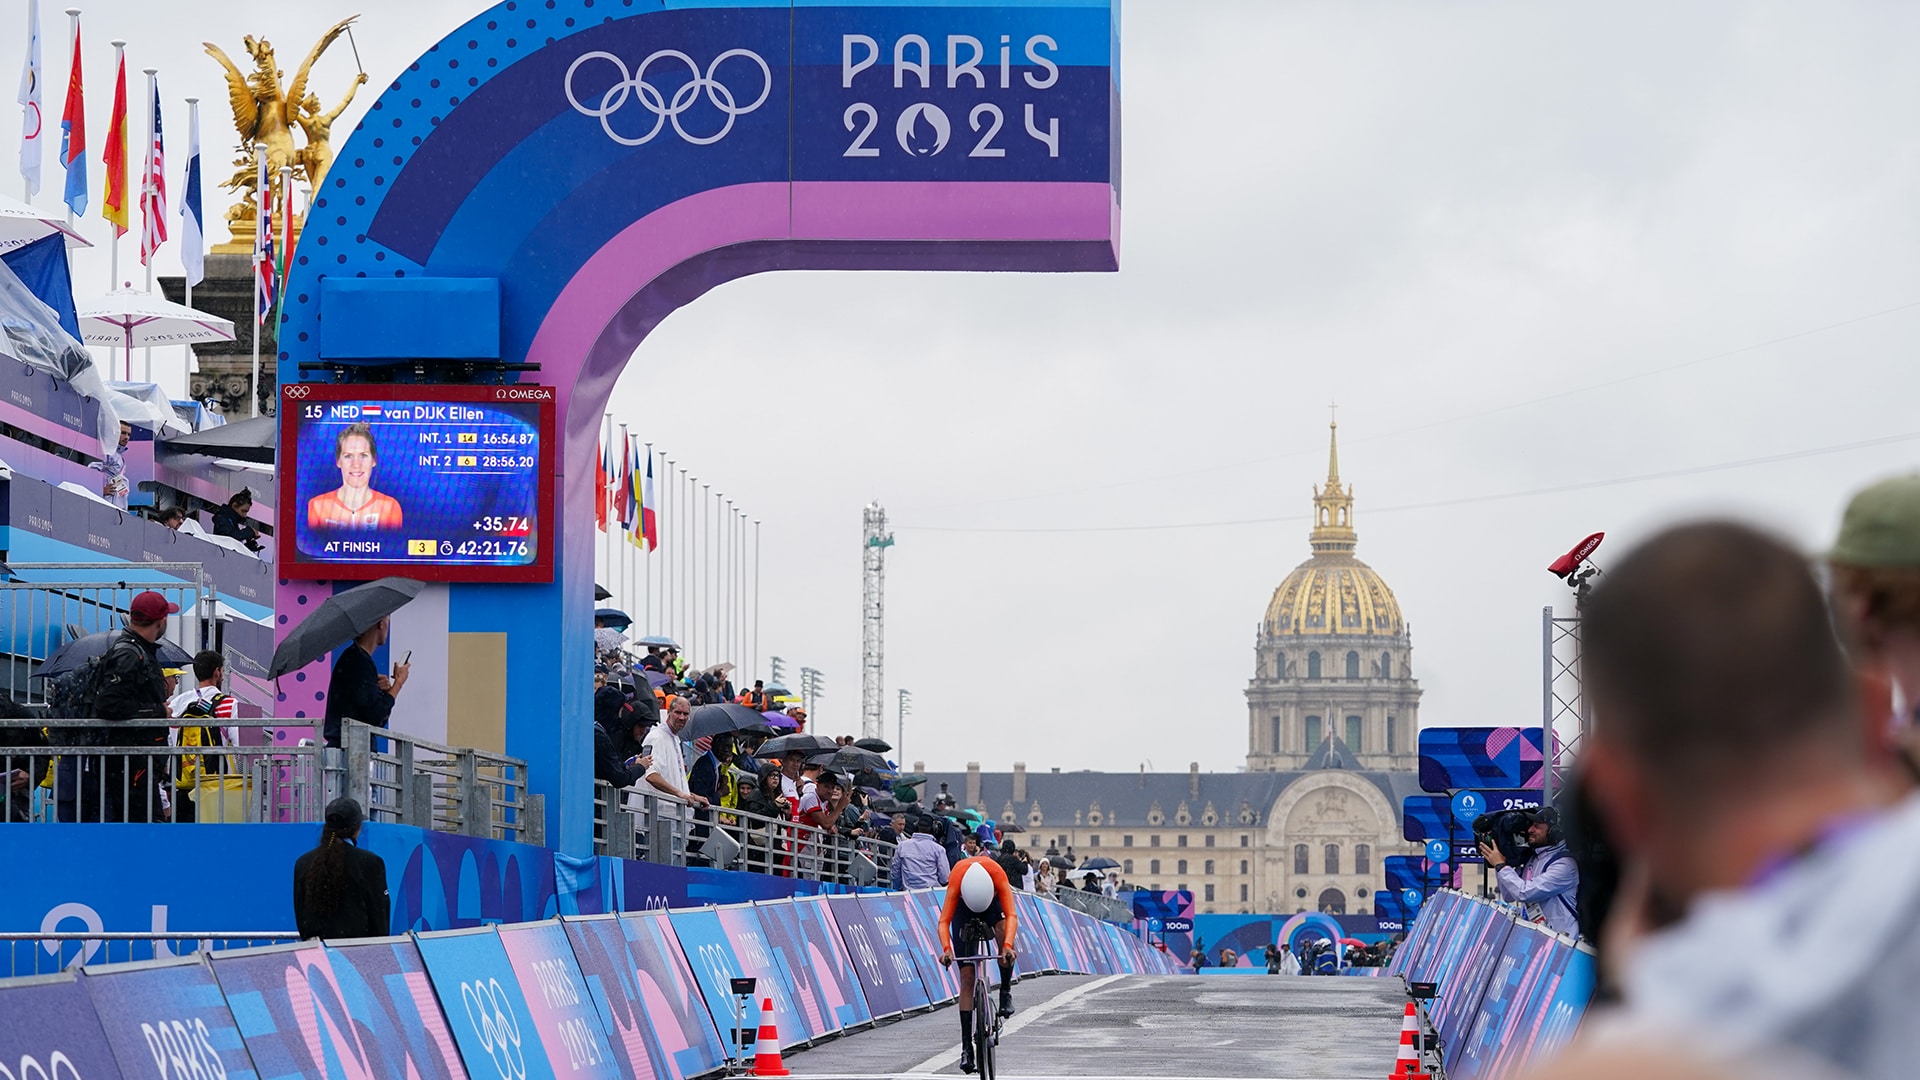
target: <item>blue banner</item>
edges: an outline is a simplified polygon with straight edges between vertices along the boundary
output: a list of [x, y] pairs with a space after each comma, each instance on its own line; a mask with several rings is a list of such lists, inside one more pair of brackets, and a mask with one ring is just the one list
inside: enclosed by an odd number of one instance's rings
[[717, 1027], [708, 1013], [692, 968], [664, 911], [619, 915], [617, 923], [624, 935], [627, 954], [651, 1030], [660, 1052], [655, 1057], [655, 1075], [665, 1080], [680, 1080], [720, 1068], [726, 1056]]
[[[727, 984], [732, 977], [747, 976], [756, 979], [756, 988], [745, 1021], [758, 1028], [760, 1007], [770, 999], [781, 1046], [803, 1045], [824, 1033], [812, 1026], [767, 938], [761, 919], [753, 906], [745, 904], [688, 913], [675, 912], [670, 919], [691, 959], [717, 1025], [728, 1026], [735, 999]], [[692, 931], [701, 939], [697, 949], [689, 938]]]
[[354, 1024], [334, 977], [325, 949], [315, 943], [212, 954], [211, 966], [258, 1074], [268, 1080], [292, 1076], [347, 1080], [363, 1076], [366, 1063], [372, 1059], [360, 1027]]
[[844, 1027], [872, 1022], [873, 1016], [848, 951], [823, 897], [795, 898], [790, 909], [798, 920], [805, 950], [815, 967], [815, 975], [833, 1003], [841, 1013]]
[[755, 905], [767, 944], [777, 960], [808, 1027], [818, 1035], [841, 1031], [851, 1023], [859, 1023], [863, 1009], [857, 986], [849, 969], [846, 978], [854, 984], [850, 1001], [847, 986], [840, 981], [840, 973], [808, 941], [794, 900], [759, 903]]
[[929, 978], [921, 972], [921, 966], [936, 963], [934, 956], [921, 957], [898, 894], [867, 894], [857, 899], [875, 936], [873, 942], [892, 977], [903, 1008], [909, 1011], [931, 1005], [933, 1000], [931, 987], [944, 989], [939, 977]]
[[126, 1076], [148, 1075], [149, 1069], [163, 1076], [200, 1076], [230, 1080], [254, 1080], [255, 1074], [234, 1018], [210, 969], [197, 958], [97, 969], [81, 979], [113, 1052]]
[[416, 935], [416, 943], [454, 1035], [468, 1073], [482, 1077], [502, 1076], [518, 1080], [556, 1080], [541, 1034], [500, 939], [490, 928]]
[[[919, 974], [933, 1004], [942, 1004], [958, 997], [958, 975], [955, 969], [937, 963], [941, 951], [938, 942], [938, 913], [931, 919], [926, 918], [919, 903], [911, 896], [903, 893], [892, 893], [880, 898], [897, 911], [899, 920], [905, 927]], [[1015, 912], [1016, 932], [1019, 920]]]
[[1419, 731], [1419, 775], [1422, 791], [1445, 792], [1460, 789], [1502, 789], [1539, 788], [1543, 781], [1542, 733], [1538, 727], [1518, 728], [1434, 727]]

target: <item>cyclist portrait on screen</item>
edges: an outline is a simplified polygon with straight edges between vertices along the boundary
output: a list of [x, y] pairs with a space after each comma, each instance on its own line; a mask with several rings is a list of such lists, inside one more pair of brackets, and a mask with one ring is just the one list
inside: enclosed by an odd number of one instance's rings
[[371, 475], [378, 462], [376, 443], [370, 425], [360, 421], [344, 428], [336, 439], [336, 464], [340, 470], [341, 485], [338, 489], [315, 496], [307, 503], [307, 523], [309, 528], [393, 529], [402, 526], [402, 509], [398, 500], [371, 489]]
[[[998, 862], [984, 855], [963, 859], [951, 872], [938, 926], [942, 965], [983, 955], [991, 942], [996, 946], [1000, 975], [999, 1016], [1004, 1019], [1014, 1013], [1010, 994], [1016, 957], [1014, 942], [1017, 923], [1014, 895], [1007, 877]], [[975, 1070], [973, 1002], [975, 965], [965, 963], [959, 972], [959, 1006], [962, 1035], [961, 1068], [964, 1073]], [[988, 1024], [983, 1016], [978, 1022]]]

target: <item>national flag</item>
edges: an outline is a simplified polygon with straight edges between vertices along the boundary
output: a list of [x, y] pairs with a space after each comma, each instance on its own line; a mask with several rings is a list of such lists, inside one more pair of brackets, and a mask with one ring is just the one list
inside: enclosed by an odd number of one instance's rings
[[376, 404], [364, 404], [360, 407], [362, 416], [379, 417], [383, 418], [384, 414], [383, 406]]
[[256, 284], [256, 316], [260, 325], [266, 325], [276, 302], [277, 277], [271, 206], [271, 194], [265, 155], [261, 153], [257, 167], [258, 195], [256, 209], [256, 231], [254, 257]]
[[607, 447], [604, 438], [600, 441], [600, 453], [596, 462], [595, 511], [597, 529], [604, 533], [607, 529], [608, 505], [607, 494], [609, 482], [608, 473]]
[[29, 21], [27, 47], [17, 99], [22, 108], [22, 134], [20, 150], [20, 169], [29, 199], [38, 194], [41, 185], [44, 138], [42, 99], [42, 76], [43, 62], [39, 15], [40, 0], [27, 0]]
[[204, 280], [205, 245], [202, 223], [201, 172], [198, 114], [196, 105], [190, 119], [188, 157], [183, 186], [183, 197], [180, 211], [182, 219], [182, 246], [181, 257], [188, 286], [196, 285]]
[[630, 498], [632, 482], [630, 457], [626, 453], [626, 440], [623, 435], [621, 460], [619, 467], [620, 471], [617, 481], [617, 488], [613, 495], [616, 502], [619, 523], [623, 531], [630, 529], [636, 508]]
[[644, 548], [642, 533], [645, 516], [642, 487], [643, 477], [639, 460], [638, 441], [637, 436], [629, 443], [628, 452], [632, 463], [629, 473], [629, 498], [633, 508], [633, 512], [628, 531], [628, 539], [636, 546]]
[[168, 238], [166, 219], [168, 210], [165, 177], [165, 157], [160, 96], [155, 79], [152, 105], [151, 122], [141, 196], [143, 226], [141, 261], [144, 266]]
[[120, 58], [106, 144], [103, 150], [103, 162], [106, 172], [103, 206], [103, 217], [114, 225], [116, 238], [128, 232], [130, 218], [128, 202], [126, 68], [124, 53]]
[[85, 214], [87, 204], [86, 144], [81, 35], [76, 21], [73, 37], [73, 49], [67, 91], [64, 101], [61, 124], [62, 136], [60, 161], [66, 173], [63, 200], [77, 217]]
[[641, 501], [641, 532], [643, 549], [650, 552], [659, 548], [659, 537], [654, 487], [652, 455], [649, 453]]
[[282, 194], [282, 216], [280, 276], [278, 284], [281, 297], [283, 299], [293, 263], [293, 249], [295, 245], [295, 235], [293, 215], [292, 173], [283, 173]]

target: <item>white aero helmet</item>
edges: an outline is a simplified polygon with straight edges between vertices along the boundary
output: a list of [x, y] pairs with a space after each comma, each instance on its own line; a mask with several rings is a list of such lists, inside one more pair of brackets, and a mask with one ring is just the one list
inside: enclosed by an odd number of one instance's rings
[[997, 890], [991, 874], [982, 863], [976, 861], [969, 864], [963, 874], [960, 884], [961, 900], [972, 913], [979, 914], [984, 912], [995, 902]]

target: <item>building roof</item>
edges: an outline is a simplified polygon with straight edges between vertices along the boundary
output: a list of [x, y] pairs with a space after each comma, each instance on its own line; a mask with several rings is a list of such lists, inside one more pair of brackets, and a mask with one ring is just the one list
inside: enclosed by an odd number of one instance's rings
[[1262, 625], [1266, 637], [1339, 635], [1400, 637], [1406, 632], [1405, 622], [1395, 596], [1380, 575], [1352, 554], [1358, 543], [1353, 521], [1353, 491], [1339, 480], [1337, 456], [1337, 426], [1330, 426], [1329, 474], [1325, 486], [1314, 489], [1314, 525], [1309, 538], [1313, 555], [1290, 573], [1273, 594]]
[[[1351, 768], [1356, 756], [1337, 738], [1329, 738], [1312, 758], [1307, 769], [1275, 772], [1200, 772], [1197, 797], [1192, 795], [1190, 772], [1116, 772], [1027, 770], [1025, 801], [1014, 803], [1015, 820], [1023, 825], [1036, 802], [1048, 826], [1070, 825], [1076, 810], [1083, 812], [1080, 828], [1094, 824], [1084, 816], [1097, 802], [1103, 827], [1180, 828], [1175, 815], [1183, 801], [1190, 809], [1189, 827], [1209, 827], [1202, 818], [1209, 803], [1218, 815], [1211, 827], [1264, 826], [1269, 809], [1287, 786], [1320, 772], [1340, 769], [1373, 783], [1396, 809], [1407, 795], [1420, 794], [1417, 774], [1410, 772], [1360, 771]], [[979, 809], [1000, 820], [1012, 798], [1014, 774], [1010, 772], [981, 772]], [[931, 772], [922, 791], [922, 801], [930, 804], [942, 781], [957, 801], [966, 802], [967, 773]], [[1157, 826], [1148, 820], [1157, 803], [1164, 820]], [[1243, 807], [1251, 820], [1242, 820]]]

